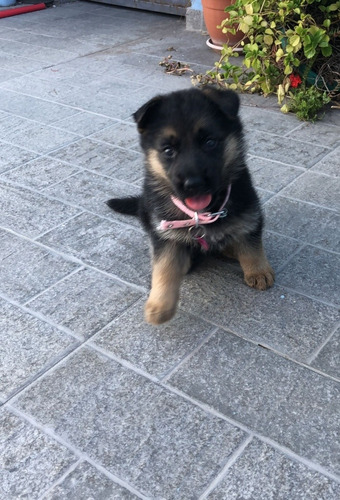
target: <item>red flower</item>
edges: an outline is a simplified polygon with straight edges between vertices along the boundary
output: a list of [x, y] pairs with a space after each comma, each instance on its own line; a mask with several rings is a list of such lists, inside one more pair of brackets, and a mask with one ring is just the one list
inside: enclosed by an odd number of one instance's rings
[[302, 81], [299, 75], [292, 74], [289, 75], [289, 76], [291, 87], [295, 88], [299, 87], [298, 86]]

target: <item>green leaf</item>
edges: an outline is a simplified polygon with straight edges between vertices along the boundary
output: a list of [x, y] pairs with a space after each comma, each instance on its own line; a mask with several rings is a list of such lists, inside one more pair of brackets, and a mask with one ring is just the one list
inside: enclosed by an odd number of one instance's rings
[[300, 42], [300, 36], [298, 35], [293, 35], [293, 36], [289, 38], [289, 43], [294, 47], [298, 46]]
[[313, 58], [316, 52], [315, 48], [312, 46], [306, 46], [304, 50], [304, 53], [307, 58], [308, 59], [309, 59]]
[[243, 21], [246, 25], [251, 26], [253, 23], [253, 16], [249, 15], [248, 15], [244, 17]]
[[243, 22], [241, 22], [239, 26], [239, 28], [242, 32], [246, 34], [246, 32], [247, 34], [250, 28], [248, 25]]
[[331, 24], [331, 23], [330, 19], [325, 19], [323, 23], [323, 26], [327, 28], [329, 28]]
[[270, 35], [265, 35], [263, 39], [265, 44], [269, 45], [269, 46], [273, 44], [273, 37]]
[[332, 53], [332, 47], [330, 46], [326, 46], [328, 47], [322, 47], [321, 50], [323, 56], [325, 57], [329, 57]]
[[229, 11], [229, 16], [232, 17], [237, 17], [238, 15], [237, 11], [233, 10], [231, 11]]
[[276, 62], [277, 62], [283, 57], [284, 53], [285, 52], [281, 49], [283, 48], [281, 48], [277, 50], [276, 54], [275, 58], [276, 56]]

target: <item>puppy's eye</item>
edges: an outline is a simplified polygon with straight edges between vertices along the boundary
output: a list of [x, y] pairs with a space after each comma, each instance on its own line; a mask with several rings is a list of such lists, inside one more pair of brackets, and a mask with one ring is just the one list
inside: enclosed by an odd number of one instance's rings
[[210, 150], [214, 149], [217, 145], [217, 140], [213, 138], [207, 138], [205, 141], [203, 146], [205, 150]]
[[169, 159], [174, 157], [176, 153], [175, 149], [171, 146], [165, 146], [163, 149], [163, 153], [166, 158], [170, 158]]

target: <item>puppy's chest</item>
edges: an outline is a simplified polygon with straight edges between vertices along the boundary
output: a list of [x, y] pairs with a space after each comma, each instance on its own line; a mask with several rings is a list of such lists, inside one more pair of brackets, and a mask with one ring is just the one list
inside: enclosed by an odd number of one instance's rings
[[237, 216], [227, 216], [210, 224], [205, 224], [194, 226], [187, 228], [172, 228], [164, 230], [160, 228], [161, 224], [161, 220], [155, 213], [152, 218], [152, 223], [153, 227], [161, 239], [175, 241], [190, 246], [199, 248], [203, 251], [217, 251], [221, 250], [233, 242], [243, 239], [247, 235], [256, 229], [258, 222], [258, 214], [251, 212], [247, 212]]
[[202, 251], [217, 250], [217, 249], [225, 246], [232, 236], [233, 230], [231, 226], [227, 222], [219, 223], [214, 223], [210, 225], [199, 225], [186, 228], [172, 228], [164, 230], [160, 229], [161, 220], [155, 216], [153, 220], [153, 225], [159, 237], [166, 240], [176, 241], [183, 244], [200, 248]]

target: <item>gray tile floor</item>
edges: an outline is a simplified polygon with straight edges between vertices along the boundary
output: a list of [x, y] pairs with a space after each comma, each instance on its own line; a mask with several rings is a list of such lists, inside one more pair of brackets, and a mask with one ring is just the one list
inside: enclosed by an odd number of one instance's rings
[[278, 276], [274, 289], [261, 293], [245, 287], [237, 264], [211, 259], [183, 282], [179, 312], [171, 323], [155, 329], [143, 322], [143, 306], [150, 280], [148, 242], [137, 223], [110, 211], [104, 201], [117, 194], [138, 193], [143, 173], [140, 148], [131, 113], [156, 93], [190, 87], [190, 78], [166, 75], [158, 64], [173, 46], [172, 56], [202, 71], [212, 67], [217, 56], [206, 47], [204, 35], [186, 32], [184, 19], [84, 2], [78, 2], [35, 13], [2, 19], [0, 27], [0, 364], [0, 499], [165, 499], [334, 500], [340, 498], [340, 436], [339, 193], [340, 111], [329, 112], [321, 123], [306, 124], [276, 111], [275, 100], [243, 95], [242, 117], [247, 131], [250, 167], [266, 213], [265, 247]]

